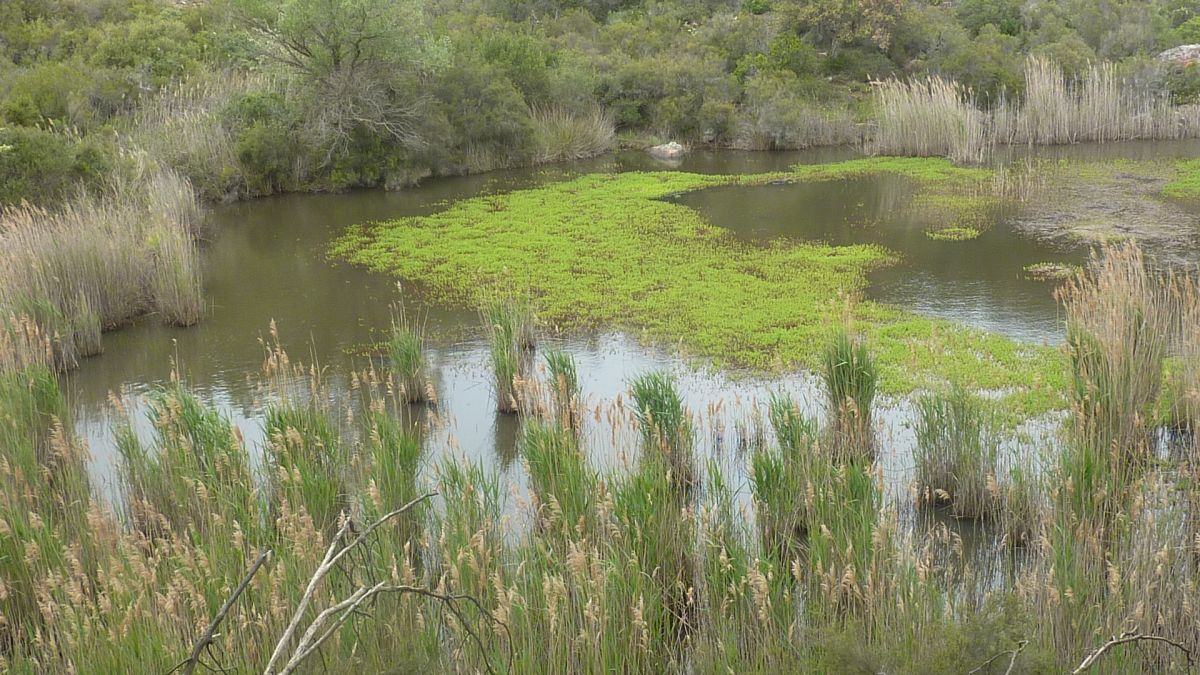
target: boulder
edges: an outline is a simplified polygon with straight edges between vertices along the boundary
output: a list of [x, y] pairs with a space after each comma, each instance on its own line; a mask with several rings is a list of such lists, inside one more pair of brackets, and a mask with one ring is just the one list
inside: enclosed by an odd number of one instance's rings
[[1164, 51], [1157, 56], [1158, 60], [1181, 66], [1188, 66], [1196, 63], [1200, 63], [1200, 44], [1193, 44], [1189, 45], [1180, 45]]
[[648, 149], [649, 154], [655, 158], [667, 160], [677, 159], [681, 157], [686, 151], [685, 147], [677, 142], [672, 141], [664, 144], [654, 146]]

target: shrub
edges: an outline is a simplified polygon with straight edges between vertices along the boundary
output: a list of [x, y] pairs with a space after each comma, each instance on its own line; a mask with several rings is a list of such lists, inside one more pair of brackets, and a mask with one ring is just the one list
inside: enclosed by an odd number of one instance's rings
[[47, 204], [62, 198], [79, 182], [96, 187], [108, 170], [110, 162], [106, 149], [94, 141], [79, 141], [68, 135], [31, 127], [0, 128], [0, 204], [17, 204], [23, 201], [41, 204]]

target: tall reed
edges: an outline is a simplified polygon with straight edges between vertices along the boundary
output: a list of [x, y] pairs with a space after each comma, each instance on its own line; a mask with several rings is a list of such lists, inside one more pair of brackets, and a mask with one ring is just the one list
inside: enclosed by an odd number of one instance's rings
[[998, 478], [999, 430], [995, 415], [984, 400], [956, 385], [949, 392], [928, 394], [917, 401], [915, 464], [920, 501], [948, 505], [956, 517], [981, 518], [993, 515], [1001, 505]]
[[389, 363], [402, 399], [410, 403], [416, 403], [434, 399], [432, 385], [428, 378], [423, 331], [420, 327], [411, 324], [405, 319], [393, 319], [387, 350]]
[[199, 258], [194, 239], [199, 207], [186, 179], [132, 156], [133, 175], [116, 177], [107, 191], [99, 194], [81, 192], [53, 212], [29, 206], [12, 207], [0, 212], [0, 315], [28, 317], [37, 323], [59, 351], [56, 359], [67, 367], [81, 357], [101, 352], [100, 333], [152, 311], [168, 323], [187, 326], [197, 322], [203, 311]]
[[530, 364], [530, 352], [535, 348], [535, 318], [530, 303], [509, 298], [490, 303], [481, 310], [481, 316], [489, 342], [497, 406], [499, 412], [512, 414], [521, 410], [523, 381], [529, 378]]
[[1146, 458], [1152, 451], [1152, 410], [1160, 394], [1164, 361], [1167, 356], [1172, 326], [1171, 295], [1168, 281], [1152, 271], [1137, 244], [1130, 243], [1104, 247], [1092, 257], [1092, 273], [1080, 273], [1056, 293], [1065, 308], [1068, 346], [1073, 384], [1072, 393], [1078, 439], [1112, 461], [1129, 464]]
[[990, 154], [994, 141], [986, 114], [977, 108], [971, 91], [955, 82], [936, 76], [923, 80], [902, 81], [893, 79], [883, 82], [875, 89], [877, 128], [870, 144], [873, 153], [926, 156], [945, 156], [959, 162], [980, 162]]
[[820, 373], [825, 392], [831, 448], [843, 458], [871, 459], [874, 452], [873, 408], [878, 378], [873, 357], [863, 340], [852, 337], [846, 328], [838, 328], [823, 352]]
[[552, 350], [545, 354], [546, 371], [550, 380], [551, 398], [551, 413], [564, 428], [578, 432], [581, 421], [580, 413], [581, 395], [577, 367], [574, 359], [568, 352]]
[[1029, 56], [1024, 67], [1024, 96], [1018, 100], [1003, 94], [989, 109], [981, 109], [968, 88], [936, 76], [920, 80], [888, 80], [876, 87], [875, 100], [877, 127], [868, 147], [874, 153], [949, 157], [956, 161], [978, 163], [988, 159], [997, 144], [1058, 144], [1082, 142], [1106, 142], [1137, 139], [1172, 139], [1200, 137], [1200, 117], [1195, 106], [1174, 106], [1165, 92], [1155, 90], [1148, 82], [1121, 75], [1115, 63], [1094, 64], [1076, 80], [1068, 80], [1059, 64], [1042, 56]]
[[611, 114], [598, 105], [583, 112], [579, 112], [559, 107], [535, 107], [531, 111], [536, 147], [535, 162], [546, 162], [583, 159], [596, 156], [612, 149], [615, 139], [615, 123]]
[[667, 373], [653, 372], [636, 377], [630, 385], [635, 415], [641, 430], [644, 456], [663, 461], [670, 471], [672, 484], [687, 492], [695, 486], [698, 478], [695, 466], [692, 423], [673, 379]]

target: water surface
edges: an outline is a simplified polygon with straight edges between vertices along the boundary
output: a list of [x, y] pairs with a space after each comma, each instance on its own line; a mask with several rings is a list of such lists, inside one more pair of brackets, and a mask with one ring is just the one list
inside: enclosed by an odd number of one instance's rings
[[[206, 400], [229, 414], [255, 449], [261, 437], [262, 398], [256, 385], [264, 357], [263, 338], [272, 320], [292, 357], [340, 372], [367, 363], [360, 347], [383, 336], [391, 320], [390, 306], [402, 296], [394, 280], [327, 257], [329, 245], [349, 225], [432, 212], [455, 200], [538, 185], [588, 172], [671, 169], [717, 173], [746, 173], [782, 170], [796, 163], [834, 161], [855, 155], [849, 148], [797, 153], [695, 153], [669, 167], [637, 153], [565, 165], [434, 180], [401, 192], [361, 191], [343, 194], [287, 195], [212, 208], [204, 251], [204, 279], [210, 310], [202, 324], [185, 330], [163, 326], [150, 319], [104, 336], [104, 355], [87, 360], [67, 378], [79, 433], [90, 441], [97, 473], [111, 482], [113, 457], [111, 395], [129, 397], [140, 434], [150, 433], [136, 396], [162, 384], [176, 371]], [[787, 237], [841, 244], [876, 243], [899, 254], [902, 262], [869, 275], [868, 297], [929, 315], [951, 319], [1033, 342], [1056, 342], [1062, 335], [1051, 285], [1024, 279], [1023, 266], [1042, 261], [1082, 262], [1088, 246], [1028, 235], [1013, 225], [1019, 214], [998, 212], [990, 229], [976, 239], [957, 243], [929, 239], [920, 210], [912, 208], [913, 184], [895, 176], [873, 176], [841, 181], [708, 189], [674, 198], [740, 237], [758, 241]], [[767, 382], [737, 373], [710, 372], [679, 360], [670, 351], [621, 334], [549, 336], [549, 341], [575, 355], [591, 414], [585, 429], [585, 443], [597, 465], [618, 467], [637, 446], [623, 398], [629, 378], [655, 368], [674, 371], [701, 430], [700, 452], [740, 468], [740, 453], [757, 433], [765, 399], [775, 388], [791, 391], [812, 414], [820, 414], [819, 391], [804, 373]], [[474, 311], [424, 302], [419, 287], [403, 292], [407, 309], [425, 317], [431, 345], [430, 356], [441, 403], [429, 441], [431, 459], [448, 453], [468, 456], [510, 476], [518, 492], [523, 470], [515, 459], [516, 419], [494, 413], [485, 348]], [[911, 411], [904, 401], [890, 402], [881, 413], [881, 463], [898, 495], [911, 471]], [[1051, 156], [1116, 157], [1200, 156], [1200, 145], [1151, 143], [1038, 150]]]

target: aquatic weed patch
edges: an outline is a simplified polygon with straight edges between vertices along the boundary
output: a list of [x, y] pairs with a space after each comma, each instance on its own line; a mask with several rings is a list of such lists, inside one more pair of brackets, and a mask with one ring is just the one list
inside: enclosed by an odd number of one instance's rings
[[1178, 163], [1175, 168], [1176, 173], [1173, 178], [1164, 185], [1162, 191], [1165, 196], [1178, 199], [1192, 200], [1200, 199], [1200, 160], [1186, 160]]
[[[677, 343], [684, 351], [721, 363], [761, 370], [816, 366], [832, 318], [840, 317], [845, 297], [863, 289], [869, 269], [897, 262], [893, 254], [875, 245], [836, 246], [784, 238], [764, 244], [748, 243], [705, 221], [696, 210], [662, 200], [669, 195], [722, 185], [760, 185], [768, 182], [830, 180], [887, 171], [912, 178], [933, 195], [971, 189], [990, 175], [986, 170], [957, 168], [945, 160], [875, 158], [823, 165], [800, 166], [789, 172], [735, 176], [702, 175], [676, 172], [596, 174], [541, 187], [463, 201], [435, 214], [352, 228], [335, 246], [335, 253], [361, 265], [425, 284], [451, 304], [476, 304], [497, 289], [529, 294], [536, 299], [541, 318], [565, 327], [612, 327], [640, 332], [654, 341]], [[1058, 399], [1028, 395], [1040, 389], [1039, 376], [1061, 379], [1060, 358], [1049, 349], [1027, 346], [947, 322], [924, 318], [876, 303], [862, 302], [855, 307], [856, 321], [880, 356], [881, 391], [894, 394], [952, 377], [985, 388], [1020, 390], [1030, 407], [1044, 409]], [[965, 199], [961, 208], [972, 211], [980, 200]]]

